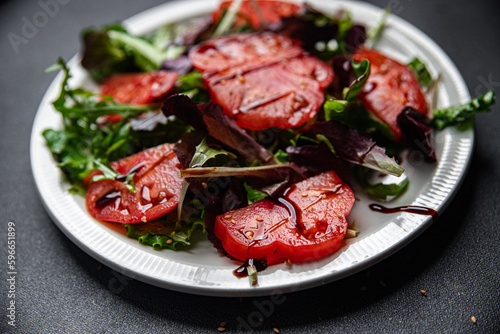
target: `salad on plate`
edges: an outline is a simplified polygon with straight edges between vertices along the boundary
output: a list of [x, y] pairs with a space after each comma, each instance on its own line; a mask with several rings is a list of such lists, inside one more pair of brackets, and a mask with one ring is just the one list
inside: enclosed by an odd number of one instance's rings
[[243, 264], [234, 271], [237, 277], [251, 276], [253, 285], [257, 283], [256, 273], [273, 264], [316, 261], [336, 252], [346, 238], [355, 238], [361, 232], [349, 215], [357, 199], [353, 184], [373, 199], [371, 210], [436, 215], [433, 209], [414, 206], [385, 208], [388, 202], [404, 193], [412, 179], [406, 175], [401, 163], [409, 152], [416, 152], [430, 164], [439, 163], [434, 146], [434, 133], [449, 126], [469, 127], [474, 113], [488, 111], [496, 97], [491, 91], [464, 104], [436, 109], [434, 103], [441, 77], [432, 75], [418, 57], [405, 64], [376, 49], [389, 13], [382, 15], [379, 24], [369, 29], [353, 20], [346, 9], [329, 16], [306, 3], [264, 0], [225, 1], [209, 16], [166, 25], [149, 34], [139, 36], [132, 34], [119, 24], [87, 29], [82, 34], [83, 48], [81, 64], [98, 86], [98, 90], [70, 87], [71, 70], [61, 58], [50, 70], [61, 69], [64, 74], [58, 98], [52, 104], [62, 117], [62, 127], [43, 130], [46, 143], [71, 186], [70, 192], [84, 196], [86, 209], [93, 219], [122, 225], [127, 236], [158, 249], [181, 250], [189, 245], [193, 234], [204, 233], [214, 246], [214, 250]]

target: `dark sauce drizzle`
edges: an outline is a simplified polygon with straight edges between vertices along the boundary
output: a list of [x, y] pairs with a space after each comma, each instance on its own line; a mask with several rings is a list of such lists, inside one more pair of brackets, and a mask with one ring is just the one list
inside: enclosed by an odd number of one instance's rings
[[402, 212], [406, 212], [411, 213], [423, 215], [430, 215], [434, 221], [438, 219], [439, 216], [436, 210], [425, 207], [419, 206], [414, 206], [410, 205], [391, 208], [388, 208], [381, 205], [373, 203], [368, 206], [373, 211], [380, 212], [386, 214]]
[[[111, 190], [103, 196], [99, 198], [96, 202], [96, 207], [100, 210], [102, 210], [121, 196], [121, 192], [116, 190]], [[132, 167], [128, 172], [128, 173], [124, 175], [122, 174], [118, 174], [114, 179], [120, 182], [125, 182], [128, 176], [136, 172], [146, 164], [144, 162], [140, 162]]]
[[128, 176], [136, 172], [142, 167], [146, 164], [144, 162], [140, 162], [132, 167], [128, 172], [128, 173], [124, 175], [122, 174], [117, 175], [114, 179], [121, 182], [125, 182]]
[[248, 277], [248, 273], [247, 268], [248, 267], [254, 266], [257, 271], [259, 272], [264, 270], [268, 267], [267, 262], [265, 259], [257, 259], [249, 258], [245, 260], [243, 264], [233, 271], [234, 275], [239, 278], [241, 278]]
[[102, 210], [107, 206], [113, 202], [118, 198], [120, 198], [121, 194], [121, 192], [119, 191], [110, 191], [110, 192], [98, 199], [95, 204], [97, 209]]

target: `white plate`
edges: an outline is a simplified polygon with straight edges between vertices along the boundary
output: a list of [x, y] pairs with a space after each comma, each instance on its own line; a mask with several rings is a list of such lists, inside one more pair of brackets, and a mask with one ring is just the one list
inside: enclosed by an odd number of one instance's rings
[[[273, 266], [259, 274], [259, 286], [251, 286], [248, 279], [238, 279], [231, 273], [239, 264], [217, 254], [211, 244], [201, 236], [193, 242], [193, 246], [175, 252], [168, 250], [157, 251], [123, 235], [110, 227], [94, 220], [86, 212], [83, 199], [67, 192], [68, 185], [64, 180], [41, 135], [43, 129], [62, 126], [60, 115], [54, 111], [50, 103], [57, 97], [62, 75], [60, 74], [49, 87], [40, 105], [33, 127], [31, 141], [31, 159], [34, 178], [44, 205], [58, 227], [77, 245], [99, 261], [125, 275], [160, 287], [197, 294], [223, 296], [246, 296], [288, 292], [307, 288], [338, 280], [374, 264], [392, 254], [412, 240], [433, 222], [431, 217], [404, 213], [386, 215], [369, 211], [368, 204], [374, 202], [358, 191], [355, 195], [361, 200], [356, 202], [348, 221], [355, 220], [361, 232], [358, 238], [346, 240], [342, 248], [332, 255], [320, 261], [302, 264], [294, 264], [290, 269], [284, 265]], [[439, 133], [436, 137], [438, 164], [427, 164], [418, 159], [418, 155], [412, 155], [403, 163], [411, 182], [408, 192], [389, 205], [394, 206], [411, 204], [429, 207], [442, 213], [458, 189], [467, 169], [473, 149], [473, 130], [461, 131], [451, 128]], [[436, 44], [416, 28], [396, 16], [391, 16], [382, 38], [376, 47], [405, 63], [416, 55], [425, 62], [434, 76], [441, 72], [443, 78], [440, 85], [438, 105], [442, 107], [465, 102], [470, 99], [466, 85], [453, 63]], [[128, 19], [125, 23], [133, 33], [145, 33], [163, 24], [208, 13], [216, 6], [216, 1], [193, 0], [166, 3]], [[355, 21], [363, 23], [369, 27], [377, 24], [383, 12], [380, 8], [359, 2], [314, 0], [318, 8], [330, 14], [342, 7], [350, 10]], [[91, 81], [78, 64], [78, 55], [70, 63], [74, 76], [71, 85], [92, 87]]]

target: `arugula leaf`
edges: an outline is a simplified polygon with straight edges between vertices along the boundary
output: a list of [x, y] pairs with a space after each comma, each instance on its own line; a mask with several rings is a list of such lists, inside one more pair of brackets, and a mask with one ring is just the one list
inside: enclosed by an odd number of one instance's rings
[[193, 102], [197, 104], [206, 103], [210, 102], [210, 97], [203, 80], [201, 72], [197, 70], [191, 72], [181, 76], [177, 79], [176, 86], [175, 90], [180, 94], [186, 95], [193, 100]]
[[489, 112], [491, 106], [495, 103], [496, 97], [495, 93], [491, 90], [486, 93], [464, 104], [452, 106], [448, 108], [436, 110], [433, 113], [434, 118], [433, 119], [432, 125], [438, 129], [442, 129], [448, 126], [466, 121], [476, 113]]
[[425, 64], [417, 57], [416, 57], [410, 61], [407, 65], [412, 71], [415, 75], [421, 87], [430, 87], [433, 82], [433, 80]]
[[290, 162], [290, 157], [289, 159], [288, 153], [281, 149], [278, 149], [275, 153], [274, 155], [276, 159], [279, 163], [286, 163]]
[[195, 218], [191, 217], [191, 222], [184, 224], [176, 223], [173, 219], [171, 214], [148, 223], [138, 224], [123, 224], [127, 230], [127, 236], [131, 238], [136, 239], [141, 243], [151, 246], [156, 249], [168, 248], [176, 251], [178, 244], [185, 246], [189, 246], [191, 244], [189, 241], [194, 231], [200, 227], [204, 230], [204, 211], [200, 216]]
[[[114, 161], [133, 154], [146, 147], [148, 142], [154, 146], [155, 140], [145, 140], [144, 130], [136, 131], [132, 129], [131, 119], [139, 114], [150, 111], [150, 107], [118, 104], [113, 99], [81, 89], [73, 89], [69, 87], [68, 81], [71, 76], [69, 69], [61, 58], [50, 70], [60, 69], [64, 70], [64, 77], [62, 81], [60, 95], [53, 103], [55, 110], [61, 113], [63, 120], [63, 128], [58, 130], [47, 129], [42, 133], [50, 150], [59, 163], [59, 167], [64, 171], [69, 180], [73, 185], [75, 191], [84, 189], [81, 179], [85, 177], [94, 169], [100, 169], [109, 168], [109, 162]], [[168, 123], [163, 126], [154, 128], [147, 133], [155, 133], [158, 139], [163, 130], [175, 134], [175, 127], [180, 126], [176, 122]], [[100, 117], [109, 114], [118, 114], [122, 116], [122, 120], [115, 123], [102, 121]], [[164, 135], [163, 140], [170, 137]]]
[[245, 182], [244, 185], [245, 189], [246, 189], [248, 201], [248, 205], [249, 205], [255, 202], [263, 199], [269, 196], [265, 193], [261, 191], [255, 189], [249, 185]]
[[234, 23], [237, 18], [239, 10], [244, 0], [233, 0], [229, 8], [225, 13], [219, 24], [211, 37], [215, 37], [220, 36], [229, 32]]
[[367, 47], [372, 48], [373, 48], [379, 39], [386, 25], [388, 19], [391, 13], [391, 9], [390, 8], [386, 8], [380, 20], [377, 25], [368, 30], [367, 37]]
[[360, 63], [353, 61], [352, 63], [352, 67], [355, 76], [355, 80], [351, 83], [349, 87], [346, 87], [343, 91], [343, 98], [348, 101], [354, 100], [363, 87], [367, 80], [370, 74], [370, 62], [365, 59]]

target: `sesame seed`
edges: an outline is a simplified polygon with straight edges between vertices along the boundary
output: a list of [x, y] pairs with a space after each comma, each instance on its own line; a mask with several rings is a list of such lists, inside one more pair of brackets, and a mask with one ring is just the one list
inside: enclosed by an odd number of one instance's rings
[[428, 296], [427, 295], [426, 291], [422, 289], [421, 291], [420, 289], [420, 293], [424, 296]]
[[228, 322], [226, 321], [222, 321], [219, 326], [222, 327], [226, 327], [226, 326]]
[[471, 316], [471, 320], [475, 325], [477, 322], [477, 320], [475, 316]]
[[208, 186], [206, 182], [202, 182], [202, 187], [205, 189], [207, 189]]
[[172, 239], [168, 239], [166, 243], [168, 244], [172, 244], [173, 242], [173, 240]]
[[233, 216], [229, 214], [227, 215], [225, 215], [224, 218], [227, 219], [231, 218]]
[[256, 220], [260, 222], [264, 221], [263, 220], [261, 217], [257, 217]]
[[218, 329], [218, 332], [223, 332], [227, 329], [226, 328], [221, 326], [222, 327], [218, 327], [217, 331]]
[[281, 331], [277, 328], [273, 328], [273, 332], [277, 334], [281, 333], [279, 332]]

